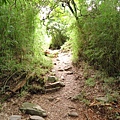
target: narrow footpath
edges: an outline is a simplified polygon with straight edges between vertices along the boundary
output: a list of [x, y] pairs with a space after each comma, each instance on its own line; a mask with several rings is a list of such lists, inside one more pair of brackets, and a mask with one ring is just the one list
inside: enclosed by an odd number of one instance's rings
[[37, 103], [38, 104], [48, 112], [48, 117], [46, 117], [46, 120], [104, 120], [103, 118], [99, 118], [101, 117], [95, 113], [90, 109], [87, 108], [84, 104], [77, 101], [72, 100], [73, 98], [79, 94], [82, 90], [84, 86], [84, 80], [83, 73], [82, 69], [78, 71], [77, 71], [75, 67], [73, 67], [71, 57], [71, 53], [69, 52], [67, 53], [59, 53], [57, 58], [54, 58], [53, 60], [54, 66], [52, 70], [52, 74], [53, 74], [57, 77], [59, 81], [63, 82], [65, 85], [65, 87], [61, 88], [59, 91], [52, 93], [45, 94], [41, 96], [37, 95], [32, 96], [31, 100], [32, 100], [33, 103]]
[[[57, 91], [44, 94], [34, 94], [32, 95], [30, 94], [25, 97], [21, 97], [17, 99], [15, 98], [11, 98], [10, 102], [6, 102], [3, 107], [3, 111], [0, 115], [0, 120], [8, 120], [9, 116], [13, 114], [14, 115], [22, 115], [22, 120], [27, 120], [29, 119], [29, 115], [23, 114], [19, 111], [19, 108], [23, 102], [29, 102], [37, 104], [41, 106], [47, 113], [47, 117], [43, 118], [46, 120], [106, 120], [103, 118], [101, 118], [101, 116], [88, 107], [82, 102], [74, 99], [75, 97], [83, 91], [84, 85], [83, 69], [81, 68], [78, 69], [76, 68], [72, 65], [71, 54], [70, 52], [64, 53], [59, 52], [57, 57], [53, 58], [53, 63], [54, 65], [52, 70], [51, 71], [51, 75], [53, 75], [57, 77], [59, 81], [64, 83], [65, 87], [63, 87], [59, 90]], [[92, 96], [92, 92], [93, 92], [92, 90], [91, 94]]]

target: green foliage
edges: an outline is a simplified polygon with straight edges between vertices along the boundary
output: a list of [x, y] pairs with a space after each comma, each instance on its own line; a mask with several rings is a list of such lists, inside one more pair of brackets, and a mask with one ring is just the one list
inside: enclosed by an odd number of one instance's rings
[[76, 48], [74, 54], [75, 54], [74, 57], [79, 56], [76, 60], [83, 59], [87, 61], [97, 69], [103, 70], [104, 71], [109, 75], [118, 75], [120, 72], [120, 21], [120, 15], [119, 11], [117, 11], [116, 7], [120, 4], [115, 1], [109, 0], [110, 1], [105, 1], [100, 4], [102, 5], [95, 3], [95, 6], [98, 6], [89, 11], [86, 12], [88, 13], [82, 16], [81, 16], [77, 22], [77, 25], [74, 31], [74, 33], [76, 36], [75, 40], [74, 41], [74, 46], [76, 46]]
[[[48, 36], [52, 37], [51, 38], [50, 48], [53, 49], [60, 49], [60, 48], [65, 42], [68, 38], [67, 33], [66, 35], [67, 30], [66, 32], [67, 24], [66, 18], [67, 13], [66, 12], [64, 13], [61, 7], [61, 4], [57, 3], [51, 2], [49, 6], [48, 6], [50, 10], [48, 14], [48, 17], [46, 19], [47, 24], [46, 22], [46, 28]], [[49, 14], [50, 12], [50, 16]]]
[[55, 28], [51, 28], [51, 32], [52, 32], [51, 36], [52, 38], [50, 46], [50, 49], [60, 49], [61, 47], [65, 42], [67, 38], [67, 36], [63, 35], [61, 31], [61, 30]]
[[81, 39], [82, 41], [82, 36], [80, 30], [79, 25], [80, 24], [76, 23], [75, 19], [72, 19], [72, 22], [70, 27], [69, 28], [70, 32], [69, 30], [70, 34], [69, 32], [70, 36], [71, 40], [70, 40], [72, 44], [73, 59], [73, 63], [75, 63], [79, 60], [80, 54], [79, 53], [80, 51], [82, 55], [81, 46], [82, 48], [82, 43]]
[[0, 2], [0, 6], [4, 5], [2, 4], [6, 4], [10, 1], [8, 0], [1, 0]]
[[[42, 23], [41, 25], [38, 15], [39, 17], [39, 9], [37, 8], [36, 7], [33, 1], [24, 1], [26, 0], [16, 1], [12, 0], [9, 4], [4, 4], [1, 6], [0, 15], [0, 73], [4, 73], [4, 71], [15, 71], [19, 69], [23, 70], [33, 70], [33, 68], [37, 70], [38, 68], [37, 66], [42, 69], [49, 67], [51, 67], [51, 63], [44, 57], [42, 45], [42, 41], [44, 41], [41, 28], [42, 28]], [[38, 33], [39, 31], [39, 35]]]
[[88, 78], [85, 82], [85, 84], [91, 87], [95, 86], [95, 82], [94, 78]]
[[69, 40], [65, 42], [64, 45], [61, 46], [61, 51], [63, 52], [67, 52], [73, 50], [71, 49], [72, 47], [72, 42]]
[[119, 97], [119, 93], [117, 92], [112, 93], [114, 94], [107, 93], [106, 96], [108, 98], [108, 102], [113, 102], [117, 101], [117, 100]]
[[89, 105], [90, 103], [90, 101], [86, 98], [86, 94], [85, 91], [82, 91], [82, 92], [73, 98], [73, 100], [78, 100], [86, 105]]

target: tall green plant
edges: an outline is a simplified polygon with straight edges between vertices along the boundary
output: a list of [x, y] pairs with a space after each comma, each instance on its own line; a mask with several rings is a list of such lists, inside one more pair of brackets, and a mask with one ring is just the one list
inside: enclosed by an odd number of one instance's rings
[[[53, 49], [60, 49], [60, 48], [65, 42], [68, 38], [67, 33], [66, 35], [67, 30], [66, 32], [67, 25], [67, 21], [65, 20], [65, 16], [67, 20], [66, 14], [67, 16], [67, 13], [63, 11], [59, 3], [58, 7], [57, 4], [55, 2], [55, 5], [50, 6], [55, 8], [52, 10], [50, 16], [48, 13], [49, 17], [45, 19], [47, 20], [47, 22], [46, 27], [48, 35], [51, 36], [51, 43], [50, 48]], [[53, 7], [56, 6], [57, 6], [57, 7]]]
[[79, 21], [78, 28], [79, 32], [79, 34], [77, 30], [76, 35], [79, 36], [75, 41], [76, 44], [80, 44], [79, 45], [76, 51], [77, 51], [77, 55], [78, 55], [80, 59], [82, 58], [86, 60], [97, 69], [100, 69], [106, 71], [107, 74], [112, 75], [119, 74], [120, 72], [120, 29], [120, 15], [119, 11], [117, 11], [118, 2], [109, 0], [109, 2], [107, 1], [102, 2], [100, 5], [96, 3], [95, 4], [91, 11], [87, 11], [87, 14], [81, 16], [77, 22]]
[[[37, 60], [39, 55], [39, 61], [43, 61], [41, 63], [41, 67], [46, 59], [41, 58], [43, 57], [42, 43], [43, 39], [41, 36], [42, 36], [42, 29], [39, 27], [40, 21], [38, 18], [39, 8], [37, 8], [33, 1], [25, 1], [27, 0], [16, 1], [12, 0], [9, 4], [4, 4], [1, 6], [0, 15], [0, 68], [1, 72], [5, 70], [14, 70], [19, 69], [18, 67], [25, 69], [27, 66], [28, 70], [30, 67], [28, 67], [31, 62], [33, 63], [35, 62], [36, 64], [36, 58]], [[38, 36], [37, 30], [39, 31], [40, 35]], [[21, 66], [26, 65], [23, 67]]]

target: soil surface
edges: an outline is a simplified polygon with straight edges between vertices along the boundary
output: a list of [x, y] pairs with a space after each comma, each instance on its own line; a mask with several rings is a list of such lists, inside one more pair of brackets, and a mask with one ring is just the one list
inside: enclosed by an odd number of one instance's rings
[[[16, 97], [12, 98], [7, 102], [4, 103], [2, 107], [2, 111], [0, 114], [0, 120], [8, 120], [9, 116], [13, 115], [22, 115], [22, 119], [25, 120], [29, 119], [29, 115], [22, 114], [19, 110], [19, 108], [23, 102], [30, 102], [35, 103], [39, 105], [44, 109], [45, 109], [48, 115], [45, 119], [46, 120], [106, 120], [103, 112], [103, 115], [89, 107], [83, 102], [77, 100], [71, 99], [73, 98], [79, 94], [82, 94], [82, 90], [86, 90], [87, 98], [85, 98], [90, 100], [90, 102], [93, 102], [93, 98], [99, 94], [99, 96], [102, 96], [102, 90], [99, 89], [100, 83], [97, 84], [94, 88], [88, 87], [84, 87], [85, 81], [85, 77], [83, 76], [84, 72], [83, 68], [81, 66], [79, 69], [73, 66], [72, 63], [71, 56], [71, 52], [63, 53], [59, 52], [58, 56], [55, 58], [53, 58], [54, 67], [53, 68], [51, 71], [51, 74], [56, 76], [57, 77], [59, 81], [63, 82], [65, 85], [65, 87], [63, 87], [58, 91], [52, 93], [42, 94], [32, 94], [34, 95], [28, 94], [24, 97], [18, 97], [16, 100]], [[70, 116], [71, 112], [74, 112], [75, 114], [79, 114], [75, 117], [76, 116]]]

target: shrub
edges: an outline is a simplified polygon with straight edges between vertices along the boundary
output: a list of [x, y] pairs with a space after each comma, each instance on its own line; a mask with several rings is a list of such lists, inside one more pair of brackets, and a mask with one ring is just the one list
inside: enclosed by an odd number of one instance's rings
[[[107, 1], [102, 2], [102, 4], [100, 5], [96, 3], [96, 5], [97, 7], [92, 9], [91, 11], [88, 11], [88, 15], [84, 16], [83, 16], [78, 20], [77, 31], [76, 33], [78, 37], [77, 38], [75, 41], [77, 50], [78, 59], [83, 59], [87, 61], [97, 69], [99, 69], [104, 71], [109, 75], [118, 75], [120, 72], [120, 21], [120, 14], [117, 10], [116, 8], [118, 3], [115, 1], [113, 1], [109, 0], [109, 2]], [[79, 29], [79, 33], [78, 31]]]

